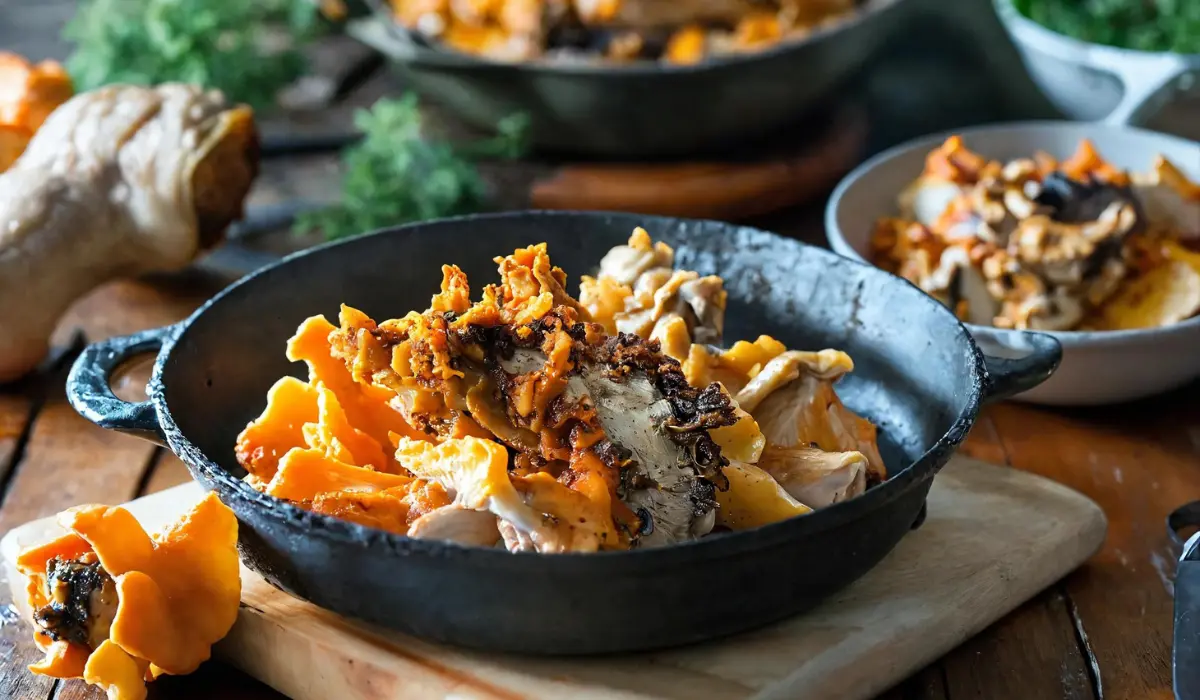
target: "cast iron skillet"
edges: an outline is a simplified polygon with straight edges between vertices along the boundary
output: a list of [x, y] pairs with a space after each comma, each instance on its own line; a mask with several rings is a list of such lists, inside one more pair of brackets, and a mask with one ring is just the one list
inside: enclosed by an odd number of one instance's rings
[[[982, 402], [1011, 395], [1043, 381], [1058, 366], [1060, 347], [1049, 335], [1027, 334], [1030, 353], [1020, 360], [985, 357], [951, 312], [909, 283], [872, 267], [773, 234], [723, 223], [619, 214], [530, 212], [461, 218], [402, 227], [301, 252], [238, 281], [178, 325], [92, 344], [77, 361], [67, 382], [71, 403], [81, 414], [102, 426], [169, 445], [206, 489], [215, 490], [241, 520], [240, 545], [245, 563], [275, 585], [330, 610], [430, 639], [484, 649], [543, 654], [623, 652], [696, 642], [749, 629], [802, 612], [872, 568], [921, 517], [931, 481], [969, 431]], [[441, 280], [441, 263], [459, 263], [477, 289], [498, 279], [493, 257], [542, 240], [573, 281], [592, 271], [608, 248], [624, 242], [637, 224], [677, 248], [677, 266], [722, 275], [729, 291], [726, 342], [769, 332], [793, 348], [844, 348], [857, 367], [837, 388], [847, 404], [879, 424], [890, 479], [858, 498], [772, 526], [665, 548], [585, 555], [536, 555], [410, 539], [311, 513], [256, 492], [243, 483], [233, 450], [237, 434], [263, 409], [268, 388], [285, 373], [304, 377], [304, 366], [285, 360], [285, 343], [302, 320], [317, 313], [335, 320], [342, 301], [381, 320], [426, 307]], [[124, 360], [158, 350], [147, 403], [128, 404], [113, 396], [107, 378]]]
[[404, 82], [477, 128], [492, 130], [502, 118], [520, 111], [531, 116], [530, 138], [536, 148], [594, 156], [632, 158], [691, 155], [700, 149], [716, 149], [778, 134], [823, 105], [823, 101], [848, 80], [903, 26], [901, 8], [907, 0], [867, 0], [856, 16], [805, 39], [783, 42], [765, 51], [687, 66], [662, 65], [650, 62], [625, 65], [554, 62], [500, 63], [402, 41], [378, 20], [356, 21], [347, 28], [355, 37], [391, 57]]

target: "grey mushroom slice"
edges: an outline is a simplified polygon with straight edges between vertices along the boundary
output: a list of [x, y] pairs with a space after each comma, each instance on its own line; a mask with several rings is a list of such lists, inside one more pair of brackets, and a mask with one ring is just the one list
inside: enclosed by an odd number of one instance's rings
[[860, 452], [826, 452], [817, 448], [805, 447], [788, 448], [771, 445], [765, 449], [758, 466], [772, 476], [792, 497], [813, 509], [821, 508], [856, 497], [866, 491], [866, 479], [869, 468], [868, 458]]
[[724, 301], [724, 287], [722, 279], [712, 275], [686, 281], [680, 286], [678, 294], [680, 301], [690, 309], [695, 320], [692, 330], [693, 343], [720, 345], [723, 339], [724, 317], [725, 310]]
[[502, 540], [506, 548], [512, 553], [523, 552], [539, 552], [538, 548], [531, 534], [516, 527], [511, 523], [503, 520], [498, 521], [498, 529], [501, 534]]
[[999, 303], [994, 299], [988, 289], [987, 280], [979, 269], [972, 265], [967, 264], [959, 267], [953, 283], [952, 310], [960, 300], [966, 302], [967, 317], [966, 321], [971, 324], [988, 326], [992, 325], [1000, 307]]
[[[697, 515], [693, 495], [699, 478], [683, 451], [660, 426], [671, 416], [670, 406], [644, 374], [634, 374], [616, 382], [599, 367], [585, 367], [581, 372], [569, 378], [564, 396], [570, 400], [578, 400], [586, 396], [596, 409], [597, 416], [609, 441], [629, 451], [645, 487], [630, 490], [624, 499], [628, 506], [650, 520], [638, 540], [639, 546], [657, 546], [693, 539], [709, 532], [715, 522], [708, 512]], [[520, 349], [500, 365], [509, 373], [520, 373], [537, 370], [546, 359], [540, 351]], [[508, 546], [534, 544], [507, 537]]]
[[743, 388], [736, 394], [735, 401], [742, 410], [753, 413], [763, 401], [776, 391], [791, 383], [803, 374], [820, 379], [836, 380], [853, 368], [847, 355], [837, 350], [823, 350], [818, 352], [787, 351], [774, 358]]
[[699, 477], [688, 464], [682, 449], [666, 435], [661, 426], [671, 415], [670, 407], [644, 375], [634, 375], [621, 382], [614, 382], [597, 369], [583, 372], [582, 378], [597, 411], [597, 416], [609, 440], [630, 451], [640, 476], [646, 483], [644, 487], [632, 489], [625, 495], [626, 505], [649, 520], [639, 540], [639, 546], [659, 546], [693, 539], [710, 531], [714, 521], [704, 513], [698, 516], [692, 495]]
[[960, 185], [948, 180], [933, 177], [921, 176], [903, 189], [897, 199], [903, 216], [917, 221], [927, 227], [932, 227], [950, 205], [963, 191]]
[[1029, 321], [1029, 327], [1033, 330], [1053, 331], [1068, 330], [1077, 326], [1084, 316], [1085, 310], [1081, 301], [1058, 289], [1046, 298], [1046, 311], [1031, 315]]
[[454, 542], [466, 545], [490, 547], [496, 545], [501, 539], [497, 524], [497, 517], [490, 512], [474, 510], [454, 505], [449, 505], [432, 511], [420, 517], [411, 524], [408, 536], [417, 539], [438, 540]]
[[599, 277], [608, 277], [621, 284], [632, 285], [646, 272], [655, 268], [670, 268], [673, 263], [673, 255], [668, 255], [664, 250], [653, 247], [649, 250], [643, 250], [627, 245], [621, 245], [613, 248], [601, 259], [599, 267]]

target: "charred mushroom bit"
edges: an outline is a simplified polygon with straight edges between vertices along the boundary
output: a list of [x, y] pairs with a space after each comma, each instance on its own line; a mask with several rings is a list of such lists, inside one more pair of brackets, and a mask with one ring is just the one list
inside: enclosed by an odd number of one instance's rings
[[114, 581], [101, 566], [94, 553], [87, 553], [74, 560], [56, 557], [47, 562], [45, 575], [48, 604], [34, 612], [33, 618], [37, 628], [53, 641], [66, 641], [94, 649], [107, 639], [116, 608], [116, 593]]
[[966, 322], [1003, 328], [1046, 330], [1124, 330], [1169, 325], [1200, 314], [1200, 188], [1160, 154], [1147, 174], [1127, 173], [1106, 162], [1085, 139], [1074, 154], [1061, 164], [1046, 152], [1001, 164], [970, 152], [956, 135], [929, 154], [923, 174], [899, 195], [900, 216], [879, 218], [871, 239], [873, 263], [911, 281], [955, 311]]
[[442, 266], [443, 283], [426, 311], [380, 322], [344, 305], [337, 326], [318, 316], [305, 320], [287, 346], [287, 357], [308, 363], [308, 382], [285, 376], [268, 392], [266, 410], [239, 435], [235, 451], [250, 486], [309, 510], [410, 537], [448, 540], [475, 546], [503, 546], [514, 552], [569, 553], [660, 546], [697, 539], [715, 531], [761, 526], [854, 497], [886, 477], [872, 424], [842, 406], [832, 384], [854, 366], [841, 351], [797, 352], [766, 336], [721, 350], [726, 294], [721, 278], [672, 269], [674, 251], [638, 228], [627, 244], [613, 249], [600, 261], [598, 277], [583, 277], [578, 301], [566, 291], [566, 274], [551, 264], [546, 244], [534, 245], [497, 260], [501, 283], [485, 286], [473, 303], [466, 275], [455, 265]]
[[583, 62], [604, 61], [617, 63], [644, 60], [690, 65], [711, 58], [760, 51], [784, 41], [801, 39], [824, 27], [844, 21], [857, 11], [859, 0], [498, 0], [431, 3], [424, 0], [390, 0], [394, 16], [401, 25], [453, 50], [503, 62], [542, 60]]
[[35, 641], [46, 657], [29, 669], [35, 673], [63, 679], [80, 678], [105, 690], [111, 700], [143, 700], [147, 694], [145, 683], [163, 674], [187, 675], [209, 658], [211, 645], [226, 635], [237, 617], [240, 595], [236, 517], [214, 494], [208, 494], [166, 532], [150, 537], [127, 510], [98, 505], [82, 506], [60, 513], [59, 522], [68, 532], [56, 540], [24, 550], [17, 559], [17, 568], [27, 579], [28, 602], [33, 611]]

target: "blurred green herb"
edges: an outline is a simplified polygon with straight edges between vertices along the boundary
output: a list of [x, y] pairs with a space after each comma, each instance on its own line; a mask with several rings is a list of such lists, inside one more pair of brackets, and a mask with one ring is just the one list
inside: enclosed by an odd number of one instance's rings
[[1200, 54], [1200, 0], [1014, 0], [1014, 5], [1022, 14], [1054, 31], [1085, 41], [1143, 51]]
[[[178, 80], [223, 90], [229, 98], [259, 108], [272, 105], [277, 92], [302, 74], [307, 64], [297, 48], [319, 28], [321, 20], [311, 0], [82, 0], [63, 35], [76, 46], [66, 65], [78, 89], [85, 90], [112, 83], [153, 84]], [[266, 47], [264, 26], [279, 26], [281, 47], [273, 49]]]
[[406, 94], [401, 99], [381, 99], [369, 110], [360, 110], [355, 116], [355, 124], [364, 134], [363, 140], [346, 151], [343, 158], [344, 172], [341, 203], [299, 217], [294, 228], [299, 233], [318, 231], [331, 240], [360, 234], [386, 226], [477, 212], [487, 207], [486, 188], [475, 165], [480, 160], [515, 159], [526, 153], [527, 115], [512, 115], [501, 122], [494, 137], [462, 145], [425, 137], [416, 95]]

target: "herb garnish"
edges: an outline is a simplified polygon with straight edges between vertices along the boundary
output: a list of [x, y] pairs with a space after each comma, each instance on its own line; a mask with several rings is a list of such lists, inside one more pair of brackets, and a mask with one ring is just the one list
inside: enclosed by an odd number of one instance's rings
[[495, 137], [463, 145], [454, 144], [423, 135], [422, 120], [415, 94], [407, 94], [399, 99], [381, 99], [369, 110], [359, 110], [355, 116], [355, 126], [365, 134], [362, 141], [348, 149], [343, 157], [344, 171], [341, 203], [299, 217], [294, 228], [299, 233], [318, 231], [330, 240], [366, 233], [381, 227], [477, 212], [487, 207], [486, 188], [473, 161], [488, 159], [516, 159], [526, 151], [527, 115], [513, 115], [501, 121]]
[[1017, 10], [1034, 21], [1052, 30], [1084, 41], [1143, 51], [1194, 54], [1200, 53], [1200, 0], [1012, 0]]
[[[81, 0], [76, 13], [63, 33], [76, 46], [66, 65], [79, 91], [115, 83], [149, 85], [174, 81], [192, 83], [222, 90], [228, 98], [260, 108], [272, 105], [277, 92], [300, 76], [307, 66], [296, 46], [319, 26], [320, 19], [311, 0]], [[274, 51], [265, 47], [263, 28], [273, 24], [286, 30], [279, 36], [285, 46]]]

